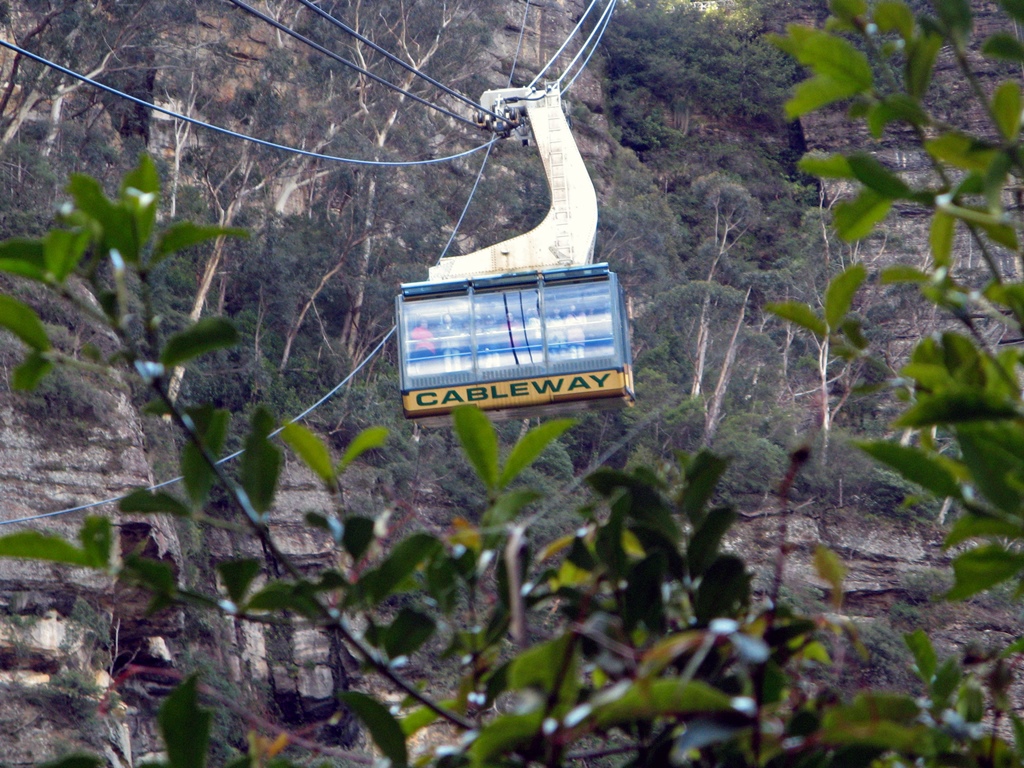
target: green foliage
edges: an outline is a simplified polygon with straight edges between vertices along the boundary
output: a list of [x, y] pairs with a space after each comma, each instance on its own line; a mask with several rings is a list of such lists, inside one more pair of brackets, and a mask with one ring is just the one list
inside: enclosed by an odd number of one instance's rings
[[[118, 335], [121, 347], [98, 362], [130, 365], [187, 440], [180, 459], [189, 503], [161, 494], [129, 496], [126, 510], [177, 514], [191, 524], [216, 524], [244, 530], [266, 561], [248, 557], [217, 563], [217, 585], [182, 583], [165, 563], [134, 553], [113, 559], [110, 522], [88, 518], [76, 544], [34, 532], [0, 537], [0, 554], [98, 569], [149, 591], [152, 609], [175, 604], [233, 621], [316, 627], [351, 649], [375, 684], [339, 695], [392, 765], [558, 765], [619, 755], [632, 767], [676, 764], [748, 766], [1020, 765], [1021, 747], [986, 720], [986, 706], [1012, 721], [1009, 662], [996, 654], [969, 666], [939, 656], [926, 636], [915, 632], [903, 639], [928, 696], [870, 688], [847, 698], [827, 680], [831, 661], [825, 638], [860, 643], [847, 621], [830, 614], [803, 615], [783, 601], [782, 566], [791, 547], [781, 526], [776, 574], [754, 592], [752, 573], [741, 555], [723, 548], [737, 512], [720, 502], [727, 462], [707, 451], [682, 453], [660, 467], [602, 468], [588, 477], [594, 500], [573, 513], [572, 532], [551, 541], [535, 540], [545, 512], [533, 509], [539, 495], [517, 483], [569, 425], [553, 421], [532, 428], [503, 455], [500, 434], [475, 408], [455, 412], [455, 431], [480, 484], [479, 507], [441, 531], [391, 529], [388, 515], [351, 514], [341, 505], [338, 483], [357, 457], [386, 443], [381, 429], [351, 433], [339, 451], [294, 424], [283, 431], [287, 444], [336, 501], [333, 508], [309, 513], [308, 524], [330, 535], [336, 558], [317, 569], [301, 565], [280, 547], [266, 518], [274, 503], [282, 455], [270, 441], [274, 416], [259, 409], [252, 416], [237, 477], [215, 460], [232, 435], [227, 411], [209, 404], [186, 408], [169, 396], [170, 367], [203, 356], [235, 354], [229, 323], [204, 320], [164, 339], [151, 307], [133, 295], [153, 290], [179, 249], [232, 231], [198, 227], [156, 231], [157, 173], [145, 159], [109, 200], [97, 181], [76, 176], [59, 235], [6, 248], [0, 268], [73, 300], [68, 280], [83, 279], [100, 303], [77, 302], [80, 310]], [[943, 0], [930, 18], [890, 0], [870, 11], [855, 0], [836, 0], [828, 31], [793, 28], [781, 44], [813, 72], [789, 105], [799, 115], [845, 98], [876, 133], [898, 122], [919, 130], [939, 181], [922, 190], [862, 154], [809, 167], [863, 184], [857, 199], [836, 211], [836, 224], [846, 237], [864, 236], [896, 200], [922, 205], [935, 216], [932, 263], [921, 273], [898, 273], [967, 330], [923, 339], [900, 375], [907, 406], [898, 423], [916, 438], [910, 445], [868, 444], [867, 450], [908, 482], [957, 501], [961, 513], [948, 542], [960, 545], [949, 595], [957, 599], [1021, 577], [1024, 567], [1018, 544], [1024, 532], [1024, 437], [1018, 380], [1021, 352], [987, 349], [973, 313], [983, 309], [1021, 333], [1024, 305], [1017, 283], [1004, 281], [991, 254], [1020, 243], [1001, 194], [1018, 163], [1019, 94], [1009, 87], [978, 93], [1000, 141], [972, 137], [930, 121], [924, 100], [939, 44], [962, 56], [972, 24], [966, 4]], [[854, 265], [831, 282], [819, 307], [790, 300], [775, 309], [847, 360], [860, 362], [872, 353], [854, 308], [866, 271]], [[200, 699], [226, 708], [238, 705], [189, 677], [165, 700], [158, 719], [170, 767], [201, 768], [209, 762], [211, 715]], [[738, 417], [718, 432], [743, 470], [732, 491], [766, 494], [780, 482], [781, 516], [809, 452], [787, 453], [772, 440], [753, 441]], [[5, 324], [29, 348], [21, 383], [35, 385], [50, 364], [76, 364], [54, 349], [36, 312], [20, 301]], [[304, 736], [260, 723], [237, 765], [299, 764]], [[960, 283], [951, 269], [951, 228], [963, 227], [983, 246], [992, 274], [980, 291]], [[454, 668], [454, 683], [438, 693], [402, 675], [407, 663], [440, 646]], [[814, 562], [839, 607], [845, 571], [835, 554], [821, 548]], [[875, 86], [877, 58], [905, 72], [896, 89]], [[443, 745], [414, 753], [421, 730], [444, 723]], [[899, 643], [881, 629], [875, 642], [896, 665]], [[1000, 37], [984, 46], [990, 55], [1013, 56], [1013, 46]], [[248, 113], [252, 94], [239, 93], [234, 109]], [[283, 120], [281, 103], [268, 105], [267, 119]], [[693, 415], [680, 405], [671, 418], [685, 424]], [[334, 750], [331, 755], [365, 761], [368, 756]], [[372, 692], [388, 689], [399, 701]]]
[[[931, 179], [914, 183], [862, 153], [808, 161], [804, 168], [823, 175], [856, 180], [861, 186], [858, 197], [836, 212], [836, 226], [847, 239], [864, 238], [895, 201], [909, 201], [922, 207], [932, 216], [931, 259], [925, 271], [898, 266], [886, 272], [886, 279], [919, 285], [923, 297], [961, 325], [918, 343], [899, 375], [907, 405], [895, 425], [914, 430], [915, 444], [864, 443], [864, 449], [911, 483], [957, 504], [962, 513], [946, 543], [976, 542], [953, 560], [955, 581], [948, 597], [960, 600], [1009, 580], [1020, 581], [1024, 568], [1016, 547], [1024, 525], [1024, 499], [1018, 487], [1024, 468], [1019, 459], [1024, 443], [1019, 375], [1024, 359], [1016, 348], [991, 349], [973, 313], [980, 311], [996, 318], [1012, 334], [1020, 334], [1024, 319], [1019, 282], [1009, 281], [1000, 266], [1002, 253], [1021, 258], [1019, 224], [1008, 211], [1005, 187], [1020, 173], [1019, 88], [1013, 80], [984, 87], [969, 61], [973, 15], [967, 3], [937, 2], [931, 12], [916, 15], [906, 4], [893, 0], [870, 9], [857, 3], [834, 3], [832, 24], [826, 32], [794, 25], [777, 42], [813, 73], [788, 104], [790, 115], [801, 115], [837, 101], [850, 100], [849, 116], [864, 120], [873, 135], [906, 128], [919, 140], [933, 171]], [[979, 112], [988, 119], [991, 138], [973, 135], [960, 126], [942, 121], [930, 111], [928, 88], [938, 49], [948, 44]], [[837, 352], [851, 359], [864, 354], [865, 344], [858, 327], [853, 337], [845, 316], [854, 282], [844, 276], [832, 282], [828, 295], [841, 296], [823, 324], [811, 307], [791, 303], [773, 309], [821, 337], [831, 336]], [[981, 287], [963, 281], [953, 260], [952, 239], [959, 228], [980, 249], [989, 272]], [[1005, 35], [998, 32], [980, 43], [980, 50], [991, 58], [1014, 57]], [[937, 440], [936, 429], [948, 430], [955, 446], [952, 452]]]

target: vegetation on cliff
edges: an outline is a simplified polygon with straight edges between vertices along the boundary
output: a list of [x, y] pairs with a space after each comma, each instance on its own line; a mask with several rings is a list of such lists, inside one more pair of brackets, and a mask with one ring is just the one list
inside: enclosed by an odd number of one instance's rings
[[[703, 285], [679, 282], [648, 301], [638, 323], [655, 385], [688, 337], [642, 325], [679, 322], [689, 310], [696, 330], [690, 397], [670, 422], [665, 402], [654, 404], [664, 436], [637, 440], [629, 468], [604, 467], [588, 477], [594, 500], [562, 517], [573, 522], [562, 535], [546, 537], [552, 506], [533, 507], [544, 495], [518, 482], [560, 441], [585, 455], [600, 446], [592, 420], [574, 445], [567, 421], [549, 421], [526, 431], [504, 455], [496, 429], [474, 408], [457, 411], [452, 429], [478, 486], [462, 514], [442, 533], [389, 526], [387, 516], [354, 512], [343, 503], [339, 482], [354, 460], [385, 444], [385, 431], [346, 423], [339, 451], [295, 422], [279, 430], [286, 444], [337, 501], [305, 519], [332, 539], [337, 562], [312, 570], [281, 549], [268, 523], [283, 462], [272, 412], [213, 393], [206, 405], [188, 406], [174, 396], [175, 368], [208, 360], [222, 367], [246, 337], [222, 317], [164, 323], [160, 291], [183, 250], [242, 234], [224, 224], [158, 223], [159, 170], [145, 157], [109, 200], [96, 179], [72, 175], [59, 226], [40, 237], [0, 244], [0, 270], [52, 292], [119, 337], [118, 347], [64, 349], [27, 301], [28, 291], [0, 296], [0, 321], [28, 350], [11, 383], [32, 390], [56, 366], [92, 370], [127, 365], [153, 399], [149, 411], [169, 418], [184, 435], [180, 463], [185, 493], [139, 491], [121, 502], [123, 512], [162, 514], [251, 537], [254, 554], [218, 561], [216, 584], [180, 582], [167, 564], [134, 551], [117, 553], [109, 519], [86, 518], [77, 543], [31, 530], [0, 537], [0, 554], [95, 569], [149, 591], [154, 611], [176, 605], [270, 628], [315, 627], [342, 641], [379, 685], [337, 694], [390, 765], [556, 765], [598, 759], [637, 765], [1016, 765], [1024, 762], [1024, 724], [1013, 706], [1013, 671], [1022, 643], [943, 660], [923, 631], [906, 634], [920, 684], [911, 690], [843, 691], [845, 655], [861, 646], [856, 629], [842, 615], [843, 564], [823, 546], [814, 559], [832, 600], [828, 610], [808, 615], [789, 606], [784, 591], [789, 507], [800, 492], [813, 465], [836, 466], [835, 423], [849, 400], [832, 391], [838, 375], [848, 390], [874, 383], [893, 361], [882, 361], [861, 297], [869, 273], [862, 262], [849, 265], [811, 294], [763, 291], [767, 309], [801, 329], [812, 358], [808, 377], [820, 387], [812, 434], [794, 450], [752, 441], [721, 410], [722, 389], [706, 396], [703, 375], [710, 316], [731, 294], [712, 280], [721, 268], [743, 289], [741, 323], [761, 268], [739, 244], [764, 210], [755, 194], [727, 174], [701, 176], [689, 186], [715, 223], [687, 235], [668, 207], [612, 206], [619, 225], [632, 215], [669, 224], [659, 231], [694, 239]], [[897, 127], [915, 135], [931, 167], [921, 177], [902, 176], [866, 153], [805, 158], [804, 172], [853, 182], [859, 193], [834, 207], [835, 228], [848, 242], [867, 237], [894, 205], [915, 206], [930, 217], [929, 262], [891, 266], [877, 278], [884, 284], [910, 285], [943, 316], [943, 332], [918, 340], [894, 383], [904, 400], [894, 423], [905, 439], [865, 441], [860, 447], [900, 477], [894, 487], [918, 487], [935, 500], [952, 500], [956, 517], [947, 545], [958, 547], [948, 599], [964, 599], [1024, 575], [1024, 419], [1019, 382], [1024, 293], [1016, 274], [1023, 247], [1012, 190], [1023, 170], [1020, 84], [1008, 79], [989, 92], [978, 83], [970, 56], [971, 10], [964, 2], [941, 0], [918, 16], [900, 0], [885, 0], [871, 9], [855, 0], [836, 0], [827, 31], [794, 25], [777, 43], [812, 71], [786, 106], [793, 118], [844, 100], [875, 136]], [[190, 676], [163, 703], [159, 724], [173, 768], [205, 766], [210, 745], [211, 707], [231, 710], [246, 721], [248, 744], [227, 745], [231, 765], [287, 765], [309, 753], [342, 762], [371, 763], [373, 757], [275, 724]], [[774, 496], [779, 520], [776, 567], [756, 592], [745, 560], [721, 546], [737, 515], [728, 500], [747, 494]], [[942, 46], [951, 52], [990, 128], [979, 135], [934, 116], [925, 95]], [[700, 449], [652, 466], [638, 459], [731, 437], [742, 473], [726, 481], [727, 461]], [[985, 266], [983, 283], [954, 263], [953, 243], [958, 231], [971, 238]], [[983, 40], [982, 56], [1024, 63], [1024, 48], [1012, 34], [996, 33]], [[451, 679], [414, 683], [404, 672], [422, 653]], [[245, 449], [235, 473], [216, 460], [233, 435]], [[169, 673], [126, 665], [118, 682]], [[414, 739], [434, 725], [440, 741], [418, 749]], [[231, 411], [249, 411], [248, 428], [231, 431]], [[349, 337], [360, 324], [361, 305], [348, 305]], [[779, 324], [785, 362], [797, 338]], [[100, 765], [99, 757], [66, 757], [64, 766]], [[767, 373], [751, 355], [748, 388]], [[1024, 23], [1024, 9], [1007, 0], [1005, 11]], [[728, 383], [728, 355], [723, 353], [718, 380]], [[623, 184], [640, 178], [624, 161]]]

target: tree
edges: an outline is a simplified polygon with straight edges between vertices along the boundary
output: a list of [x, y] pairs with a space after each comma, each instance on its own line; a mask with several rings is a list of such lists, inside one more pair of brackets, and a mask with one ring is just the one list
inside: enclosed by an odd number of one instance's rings
[[[113, 557], [110, 521], [90, 517], [77, 544], [32, 531], [0, 537], [0, 554], [97, 568], [146, 586], [159, 606], [183, 601], [248, 622], [304, 622], [338, 635], [382, 683], [404, 697], [395, 709], [369, 691], [338, 693], [392, 765], [562, 765], [573, 761], [622, 756], [631, 765], [925, 765], [1016, 766], [1024, 762], [1010, 686], [1020, 642], [983, 657], [941, 659], [923, 631], [906, 635], [923, 692], [865, 690], [846, 700], [821, 671], [832, 666], [829, 637], [857, 639], [842, 617], [842, 564], [823, 546], [815, 554], [817, 570], [832, 595], [827, 614], [803, 616], [784, 601], [789, 494], [810, 449], [795, 449], [778, 487], [778, 558], [760, 596], [741, 557], [721, 548], [736, 512], [713, 501], [726, 462], [702, 451], [665, 469], [599, 470], [588, 480], [596, 500], [579, 511], [578, 526], [534, 553], [535, 494], [512, 483], [569, 424], [552, 420], [530, 431], [502, 457], [496, 433], [481, 413], [469, 407], [456, 413], [453, 426], [486, 495], [484, 508], [443, 535], [417, 531], [388, 540], [385, 520], [328, 508], [308, 517], [336, 543], [338, 564], [313, 573], [302, 571], [277, 545], [267, 519], [282, 455], [270, 439], [275, 421], [265, 411], [254, 413], [237, 477], [215, 462], [228, 416], [207, 406], [186, 410], [166, 393], [171, 367], [234, 342], [229, 324], [206, 318], [163, 341], [153, 317], [129, 299], [132, 284], [145, 296], [153, 265], [182, 247], [229, 233], [180, 223], [154, 236], [158, 183], [152, 165], [145, 161], [127, 177], [116, 200], [106, 200], [96, 182], [77, 176], [69, 187], [74, 204], [46, 239], [10, 241], [0, 246], [0, 269], [49, 287], [116, 331], [123, 347], [105, 363], [129, 362], [189, 440], [182, 458], [186, 497], [142, 490], [123, 501], [123, 511], [169, 513], [212, 524], [244, 526], [267, 556], [238, 558], [220, 563], [215, 590], [178, 584], [165, 566], [136, 555]], [[919, 341], [902, 373], [908, 404], [895, 425], [913, 430], [915, 443], [868, 442], [866, 451], [930, 493], [955, 499], [959, 514], [948, 543], [963, 546], [954, 562], [953, 600], [1024, 574], [1018, 540], [1024, 535], [1024, 431], [1017, 348], [993, 349], [983, 323], [998, 324], [1021, 336], [1024, 308], [1020, 284], [1006, 278], [998, 248], [1019, 251], [1019, 223], [1005, 213], [1004, 189], [1020, 170], [1020, 91], [1015, 82], [974, 92], [998, 130], [998, 139], [968, 136], [928, 117], [922, 86], [944, 41], [969, 76], [970, 8], [953, 0], [941, 0], [933, 17], [891, 0], [870, 11], [853, 0], [837, 1], [828, 33], [794, 26], [780, 43], [813, 69], [791, 104], [794, 114], [856, 96], [855, 112], [880, 131], [897, 119], [916, 129], [935, 164], [934, 178], [917, 185], [862, 154], [807, 160], [806, 167], [863, 184], [857, 199], [835, 207], [840, 234], [864, 237], [896, 199], [923, 206], [932, 218], [931, 262], [926, 269], [904, 266], [885, 271], [883, 279], [911, 281], [949, 317], [945, 333]], [[827, 340], [833, 352], [855, 360], [871, 353], [853, 309], [867, 270], [860, 263], [833, 279], [820, 308], [794, 302], [777, 305], [777, 313]], [[210, 719], [199, 700], [220, 708], [235, 705], [190, 678], [168, 697], [161, 716], [169, 763], [176, 768], [204, 765]], [[0, 323], [29, 349], [13, 383], [32, 387], [53, 364], [84, 365], [54, 345], [35, 311], [11, 296], [1, 297]], [[373, 757], [324, 745], [253, 716], [248, 751], [236, 765], [288, 764], [296, 747], [363, 764]], [[290, 448], [333, 492], [351, 461], [384, 441], [379, 429], [360, 434], [336, 462], [324, 443], [303, 427], [290, 423], [281, 433]], [[450, 648], [455, 682], [448, 691], [432, 692], [403, 677], [403, 661], [441, 645]], [[970, 232], [990, 269], [984, 286], [968, 286], [956, 274], [950, 242], [957, 225]], [[451, 736], [441, 748], [413, 755], [409, 739], [432, 723], [444, 723]], [[867, 54], [904, 63], [904, 81], [877, 88]], [[983, 53], [1024, 60], [1024, 47], [998, 32], [983, 44]], [[205, 514], [212, 484], [219, 483], [232, 508], [229, 520]], [[956, 455], [939, 452], [933, 430], [947, 430], [956, 440]], [[81, 279], [99, 302], [81, 300], [68, 281]], [[100, 764], [86, 757], [64, 760], [65, 767]]]
[[[0, 267], [64, 294], [119, 335], [122, 345], [109, 362], [125, 360], [137, 370], [156, 401], [188, 437], [182, 456], [185, 496], [142, 489], [121, 501], [122, 512], [174, 514], [210, 524], [243, 525], [264, 550], [264, 561], [245, 556], [220, 562], [218, 592], [176, 582], [166, 565], [131, 552], [116, 558], [109, 519], [88, 518], [77, 544], [32, 531], [0, 537], [0, 554], [95, 568], [151, 590], [155, 606], [185, 602], [247, 622], [297, 622], [335, 634], [382, 682], [405, 698], [397, 714], [370, 691], [340, 691], [337, 697], [361, 720], [377, 749], [397, 766], [413, 760], [407, 740], [433, 723], [444, 723], [454, 738], [415, 759], [435, 765], [529, 763], [554, 764], [624, 754], [635, 765], [663, 765], [672, 755], [695, 763], [764, 765], [793, 757], [845, 765], [887, 755], [939, 764], [951, 753], [980, 766], [995, 752], [1012, 765], [1021, 761], [995, 733], [984, 728], [978, 680], [986, 680], [1000, 714], [1008, 713], [1005, 662], [994, 659], [991, 672], [957, 687], [965, 672], [954, 658], [941, 663], [922, 632], [907, 637], [930, 698], [866, 692], [847, 704], [805, 674], [829, 658], [817, 626], [855, 637], [843, 621], [799, 616], [782, 603], [788, 490], [809, 452], [796, 450], [780, 487], [779, 556], [766, 600], [756, 600], [743, 559], [720, 548], [736, 513], [710, 502], [726, 463], [703, 451], [666, 472], [598, 470], [588, 481], [601, 503], [585, 507], [576, 528], [534, 554], [529, 531], [537, 525], [536, 494], [512, 483], [570, 423], [550, 421], [530, 430], [501, 461], [497, 436], [484, 415], [470, 406], [455, 413], [454, 427], [488, 499], [476, 522], [465, 521], [443, 536], [416, 530], [390, 543], [385, 522], [336, 508], [310, 513], [308, 523], [330, 533], [337, 546], [338, 564], [314, 573], [304, 572], [278, 545], [267, 523], [283, 455], [271, 441], [275, 420], [263, 409], [254, 413], [237, 476], [216, 461], [229, 415], [206, 406], [186, 409], [168, 395], [172, 367], [236, 341], [230, 324], [208, 317], [162, 341], [150, 316], [135, 318], [124, 272], [130, 270], [145, 296], [152, 267], [181, 247], [234, 232], [179, 223], [153, 237], [158, 187], [154, 167], [146, 161], [124, 180], [119, 198], [107, 201], [92, 180], [77, 176], [69, 187], [75, 204], [45, 241], [12, 240], [0, 246]], [[159, 717], [169, 762], [174, 768], [205, 764], [210, 718], [200, 701], [237, 710], [239, 705], [189, 677], [168, 698]], [[31, 387], [55, 364], [86, 365], [53, 346], [33, 309], [5, 295], [0, 323], [30, 350], [13, 378], [16, 386]], [[337, 463], [314, 433], [292, 422], [279, 431], [290, 448], [338, 498], [339, 476], [360, 454], [384, 444], [384, 431], [374, 428], [356, 437]], [[320, 743], [242, 710], [251, 730], [248, 752], [236, 764], [257, 765], [291, 748], [364, 763], [370, 756]], [[432, 693], [403, 676], [401, 659], [448, 645], [458, 681], [450, 692]], [[842, 568], [834, 554], [821, 547], [815, 560], [840, 609]], [[222, 486], [233, 509], [227, 520], [205, 514], [213, 484]], [[69, 286], [76, 270], [99, 298], [98, 307]], [[74, 757], [65, 766], [99, 765], [97, 758]], [[949, 730], [949, 711], [958, 711], [965, 727]], [[158, 672], [127, 666], [121, 678]], [[113, 260], [110, 274], [91, 265]]]

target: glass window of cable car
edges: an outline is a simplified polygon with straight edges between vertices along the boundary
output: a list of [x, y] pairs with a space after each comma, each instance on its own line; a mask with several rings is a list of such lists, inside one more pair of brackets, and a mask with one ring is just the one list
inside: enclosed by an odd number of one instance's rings
[[476, 347], [479, 369], [500, 369], [541, 364], [543, 360], [543, 339], [539, 314], [539, 292], [535, 289], [474, 294], [473, 309], [476, 326]]
[[505, 275], [439, 284], [421, 283], [406, 285], [395, 303], [401, 332], [403, 409], [409, 418], [438, 419], [460, 403], [472, 402], [489, 411], [546, 413], [587, 406], [606, 407], [633, 403], [631, 360], [623, 294], [613, 273], [604, 264], [579, 268], [561, 268], [543, 273]]
[[402, 317], [405, 344], [404, 357], [407, 376], [434, 376], [455, 372], [471, 370], [472, 364], [469, 303], [467, 296], [431, 301], [406, 304]]
[[545, 288], [545, 323], [547, 330], [550, 355], [553, 361], [588, 360], [613, 356], [616, 350], [611, 317], [612, 298], [610, 294], [611, 282], [596, 282], [587, 284], [550, 285]]

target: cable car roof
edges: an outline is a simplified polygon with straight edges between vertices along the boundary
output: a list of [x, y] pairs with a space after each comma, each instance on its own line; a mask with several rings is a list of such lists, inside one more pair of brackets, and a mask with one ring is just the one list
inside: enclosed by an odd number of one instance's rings
[[549, 282], [578, 281], [605, 278], [609, 275], [608, 263], [554, 268], [545, 270], [511, 273], [493, 276], [484, 276], [434, 282], [428, 281], [405, 283], [401, 285], [401, 295], [407, 299], [413, 299], [465, 293], [471, 288], [475, 290], [499, 290], [503, 288], [524, 285], [535, 284], [539, 281]]

